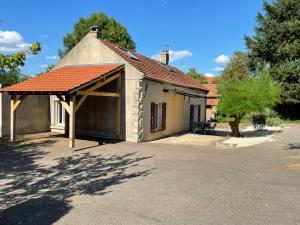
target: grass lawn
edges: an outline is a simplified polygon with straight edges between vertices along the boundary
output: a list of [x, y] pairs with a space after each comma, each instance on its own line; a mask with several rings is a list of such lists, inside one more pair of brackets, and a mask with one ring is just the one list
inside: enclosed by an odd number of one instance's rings
[[283, 123], [300, 123], [300, 120], [293, 120], [287, 119], [283, 119]]

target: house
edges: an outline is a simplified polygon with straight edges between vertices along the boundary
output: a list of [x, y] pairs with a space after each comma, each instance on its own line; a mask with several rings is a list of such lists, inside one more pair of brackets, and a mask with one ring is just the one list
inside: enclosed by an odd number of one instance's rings
[[207, 95], [206, 110], [206, 117], [208, 120], [211, 119], [215, 119], [215, 114], [217, 110], [217, 106], [219, 99], [218, 101], [219, 96], [217, 88], [216, 79], [215, 77], [207, 77], [207, 83], [205, 86], [208, 91]]
[[150, 141], [188, 130], [193, 122], [206, 121], [206, 99], [207, 89], [186, 75], [178, 69], [169, 65], [169, 51], [161, 51], [160, 62], [137, 53], [123, 49], [105, 40], [99, 38], [99, 30], [96, 26], [49, 72], [42, 75], [0, 90], [11, 94], [11, 137], [13, 141], [15, 134], [15, 113], [19, 105], [27, 95], [50, 95], [50, 131], [70, 134], [70, 148], [74, 146], [75, 135], [94, 136], [106, 138], [115, 138], [133, 142]]

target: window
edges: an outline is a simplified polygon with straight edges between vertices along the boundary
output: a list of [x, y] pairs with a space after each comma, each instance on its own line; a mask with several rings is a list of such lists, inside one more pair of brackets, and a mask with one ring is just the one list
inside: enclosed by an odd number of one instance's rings
[[54, 104], [55, 110], [55, 125], [60, 126], [64, 125], [65, 123], [65, 111], [62, 105], [59, 100], [55, 100]]
[[155, 104], [157, 103], [151, 103], [151, 122], [150, 120], [151, 128], [151, 132], [162, 131], [166, 129], [166, 103], [161, 103]]
[[135, 60], [140, 61], [135, 55], [128, 50], [123, 48], [120, 48], [127, 56]]

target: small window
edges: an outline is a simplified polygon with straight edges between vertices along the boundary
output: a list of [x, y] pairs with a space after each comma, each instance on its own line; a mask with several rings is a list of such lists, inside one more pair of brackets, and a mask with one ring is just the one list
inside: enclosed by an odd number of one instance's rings
[[166, 129], [166, 103], [161, 103], [155, 104], [157, 103], [151, 103], [151, 132], [162, 131]]
[[129, 57], [135, 60], [140, 61], [135, 55], [128, 50], [126, 49], [121, 48], [122, 51]]
[[55, 106], [54, 104], [55, 110], [55, 123], [57, 126], [61, 126], [65, 124], [65, 111], [60, 101], [59, 100], [55, 100]]
[[156, 119], [157, 117], [156, 124], [156, 128], [155, 126], [156, 131], [161, 130], [162, 128], [162, 109], [163, 103], [158, 103], [160, 104], [156, 104], [156, 109], [157, 107], [156, 114]]

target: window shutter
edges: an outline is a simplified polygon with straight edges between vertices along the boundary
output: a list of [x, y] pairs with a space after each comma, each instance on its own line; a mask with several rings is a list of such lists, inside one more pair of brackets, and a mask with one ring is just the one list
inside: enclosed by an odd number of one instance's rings
[[198, 105], [198, 122], [201, 122], [201, 105]]
[[162, 108], [162, 130], [164, 131], [166, 128], [166, 110], [167, 104], [165, 103], [163, 103]]
[[150, 124], [150, 131], [153, 132], [155, 131], [155, 103], [152, 102], [151, 105], [151, 109]]

